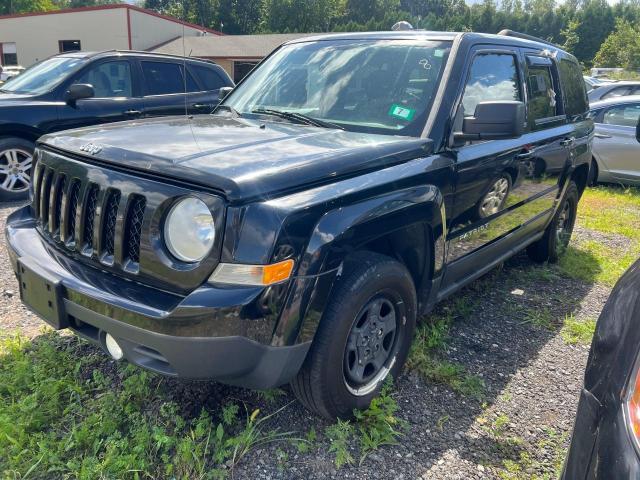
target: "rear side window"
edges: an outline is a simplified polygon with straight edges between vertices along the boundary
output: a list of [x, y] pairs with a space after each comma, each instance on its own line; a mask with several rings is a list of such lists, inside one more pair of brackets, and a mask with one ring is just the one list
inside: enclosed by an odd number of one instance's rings
[[601, 99], [615, 98], [616, 97], [626, 96], [630, 94], [632, 89], [629, 87], [624, 86], [622, 87], [615, 88], [610, 91], [602, 96]]
[[557, 90], [554, 84], [553, 75], [551, 70], [552, 64], [550, 60], [542, 57], [527, 57], [528, 63], [527, 87], [528, 95], [528, 117], [531, 130], [544, 128], [545, 120], [556, 116], [558, 111], [558, 99]]
[[156, 62], [142, 61], [142, 68], [144, 76], [147, 95], [161, 95], [183, 93], [185, 92], [185, 86], [187, 92], [194, 92], [200, 90], [191, 75], [187, 71], [186, 86], [183, 74], [183, 66], [175, 63]]
[[559, 64], [560, 75], [565, 101], [565, 113], [570, 116], [575, 116], [584, 114], [588, 109], [588, 100], [586, 94], [582, 73], [578, 64], [572, 61], [566, 59], [562, 59]]
[[627, 105], [621, 105], [610, 108], [604, 114], [603, 123], [607, 124], [631, 127], [636, 127], [640, 118], [640, 104], [631, 104]]
[[215, 68], [201, 65], [190, 65], [190, 69], [194, 72], [194, 74], [199, 80], [204, 89], [208, 91], [217, 90], [222, 87], [226, 86], [226, 83], [221, 77], [218, 73]]
[[520, 101], [521, 97], [515, 55], [494, 53], [477, 55], [473, 61], [462, 99], [462, 103], [465, 117], [474, 116], [476, 105], [482, 101]]

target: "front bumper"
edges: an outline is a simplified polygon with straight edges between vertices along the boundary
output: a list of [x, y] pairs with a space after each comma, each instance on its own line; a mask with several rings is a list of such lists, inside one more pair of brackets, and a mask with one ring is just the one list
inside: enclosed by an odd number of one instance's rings
[[[188, 378], [213, 379], [230, 384], [259, 389], [270, 388], [286, 383], [297, 373], [305, 358], [311, 342], [282, 346], [270, 346], [277, 321], [277, 309], [283, 305], [286, 288], [272, 289], [259, 287], [225, 288], [204, 285], [185, 297], [151, 288], [82, 264], [63, 255], [39, 235], [28, 206], [15, 212], [8, 218], [6, 230], [7, 245], [12, 265], [18, 276], [18, 261], [34, 265], [45, 276], [57, 279], [60, 285], [61, 328], [68, 328], [105, 348], [105, 337], [108, 332], [118, 341], [128, 361], [144, 368], [167, 375]], [[308, 279], [301, 280], [293, 279], [294, 288], [297, 282], [308, 283]]]

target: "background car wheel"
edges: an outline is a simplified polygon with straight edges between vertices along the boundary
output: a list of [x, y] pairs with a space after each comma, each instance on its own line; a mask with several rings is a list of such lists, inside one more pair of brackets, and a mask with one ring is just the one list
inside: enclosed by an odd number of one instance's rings
[[32, 158], [35, 145], [31, 142], [20, 138], [12, 137], [0, 139], [0, 201], [10, 202], [24, 200], [28, 198], [28, 192], [31, 179], [32, 169]]
[[528, 247], [527, 252], [530, 258], [537, 262], [557, 262], [558, 258], [565, 252], [568, 246], [573, 230], [575, 224], [579, 194], [577, 186], [575, 182], [571, 181], [556, 214], [547, 228], [542, 238]]
[[367, 408], [389, 376], [396, 378], [406, 360], [415, 328], [417, 304], [415, 288], [410, 274], [404, 265], [389, 257], [370, 252], [355, 254], [345, 262], [344, 272], [333, 291], [302, 369], [291, 383], [294, 394], [306, 408], [329, 419], [351, 417], [353, 410]]
[[596, 186], [598, 182], [598, 175], [599, 171], [597, 163], [595, 159], [592, 159], [588, 177], [587, 184], [589, 186]]
[[478, 218], [486, 218], [500, 211], [503, 207], [507, 199], [511, 189], [512, 183], [510, 175], [506, 174], [506, 173], [494, 181], [489, 190], [480, 201], [478, 204], [476, 213]]

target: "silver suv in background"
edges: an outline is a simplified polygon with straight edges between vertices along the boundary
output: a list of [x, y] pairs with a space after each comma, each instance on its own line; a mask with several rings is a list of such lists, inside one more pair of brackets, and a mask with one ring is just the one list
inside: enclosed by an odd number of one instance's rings
[[640, 95], [615, 98], [598, 102], [592, 103], [590, 115], [595, 123], [595, 135], [593, 147], [593, 158], [590, 173], [590, 183], [605, 182], [640, 185], [640, 145], [635, 138], [640, 119]]
[[588, 92], [589, 102], [591, 103], [602, 100], [633, 95], [640, 95], [640, 81], [621, 81], [601, 85], [594, 89]]

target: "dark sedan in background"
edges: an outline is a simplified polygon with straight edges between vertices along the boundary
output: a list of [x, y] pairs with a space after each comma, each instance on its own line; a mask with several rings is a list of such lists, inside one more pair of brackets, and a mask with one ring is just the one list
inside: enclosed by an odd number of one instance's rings
[[[640, 259], [626, 273], [619, 281], [613, 291], [598, 320], [585, 375], [584, 385], [580, 398], [575, 426], [568, 455], [562, 476], [562, 480], [593, 479], [640, 479]], [[640, 131], [636, 131], [636, 140], [640, 143]]]
[[75, 52], [55, 56], [39, 63], [0, 86], [0, 201], [20, 200], [26, 198], [31, 177], [32, 154], [35, 140], [44, 134], [73, 128], [147, 117], [172, 115], [210, 113], [219, 101], [219, 88], [233, 86], [233, 82], [221, 67], [210, 62], [195, 59], [128, 51], [110, 51], [97, 53]]

